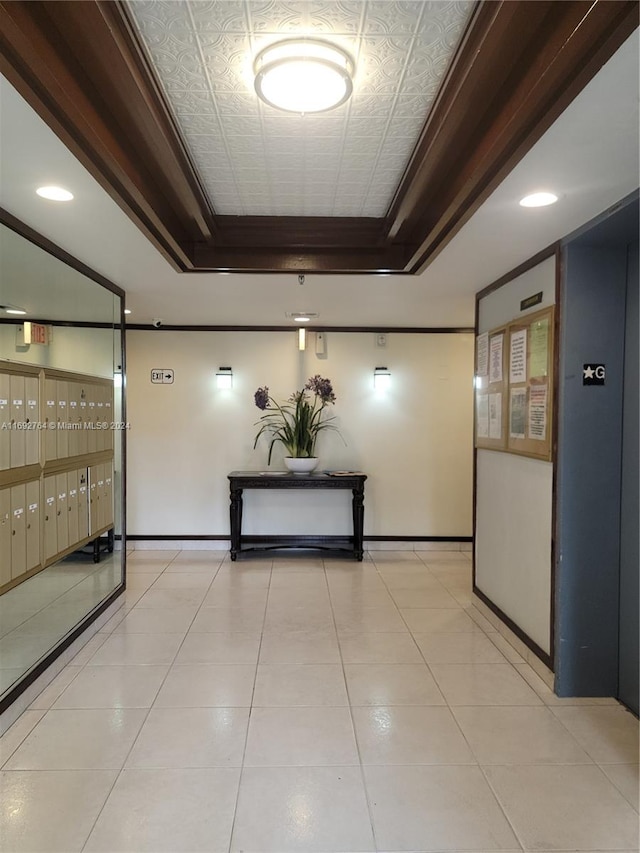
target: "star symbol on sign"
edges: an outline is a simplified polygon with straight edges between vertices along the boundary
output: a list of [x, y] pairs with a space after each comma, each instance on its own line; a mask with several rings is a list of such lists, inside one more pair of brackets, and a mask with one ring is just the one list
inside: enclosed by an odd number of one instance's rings
[[592, 367], [588, 366], [583, 369], [583, 377], [587, 379], [593, 379], [595, 371]]

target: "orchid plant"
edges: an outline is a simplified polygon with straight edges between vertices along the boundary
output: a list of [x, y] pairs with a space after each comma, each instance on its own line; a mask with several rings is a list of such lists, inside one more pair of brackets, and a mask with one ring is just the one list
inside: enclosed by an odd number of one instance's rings
[[255, 425], [261, 425], [254, 442], [254, 450], [262, 434], [267, 434], [270, 438], [268, 464], [270, 464], [274, 443], [281, 442], [289, 457], [304, 458], [314, 457], [316, 443], [319, 433], [325, 429], [338, 430], [332, 422], [335, 416], [325, 417], [324, 412], [328, 405], [334, 405], [336, 398], [330, 380], [317, 375], [310, 378], [302, 390], [294, 392], [286, 403], [280, 404], [271, 397], [268, 386], [258, 388], [254, 395], [255, 405], [265, 413]]

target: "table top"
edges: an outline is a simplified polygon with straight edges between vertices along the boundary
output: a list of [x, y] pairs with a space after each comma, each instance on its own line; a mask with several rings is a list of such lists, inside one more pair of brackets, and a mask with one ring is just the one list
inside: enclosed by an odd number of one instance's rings
[[233, 471], [228, 474], [228, 480], [248, 487], [271, 488], [348, 488], [355, 484], [361, 486], [368, 477], [364, 472], [329, 471], [300, 473], [273, 470], [275, 471]]

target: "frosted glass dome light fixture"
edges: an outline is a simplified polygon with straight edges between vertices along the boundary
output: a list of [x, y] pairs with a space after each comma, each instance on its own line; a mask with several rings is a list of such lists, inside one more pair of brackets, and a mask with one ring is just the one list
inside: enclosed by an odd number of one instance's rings
[[256, 94], [267, 104], [283, 111], [305, 114], [322, 112], [336, 108], [345, 102], [352, 95], [354, 64], [348, 53], [331, 43], [314, 39], [289, 39], [272, 44], [264, 49], [257, 55], [254, 64]]

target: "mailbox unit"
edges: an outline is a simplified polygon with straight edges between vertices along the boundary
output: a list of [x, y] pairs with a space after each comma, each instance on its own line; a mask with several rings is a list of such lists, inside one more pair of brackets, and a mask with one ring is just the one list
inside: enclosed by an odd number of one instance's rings
[[[0, 594], [68, 554], [107, 535], [109, 547], [113, 548], [113, 382], [101, 378], [0, 360]], [[95, 558], [100, 551], [94, 547]]]

